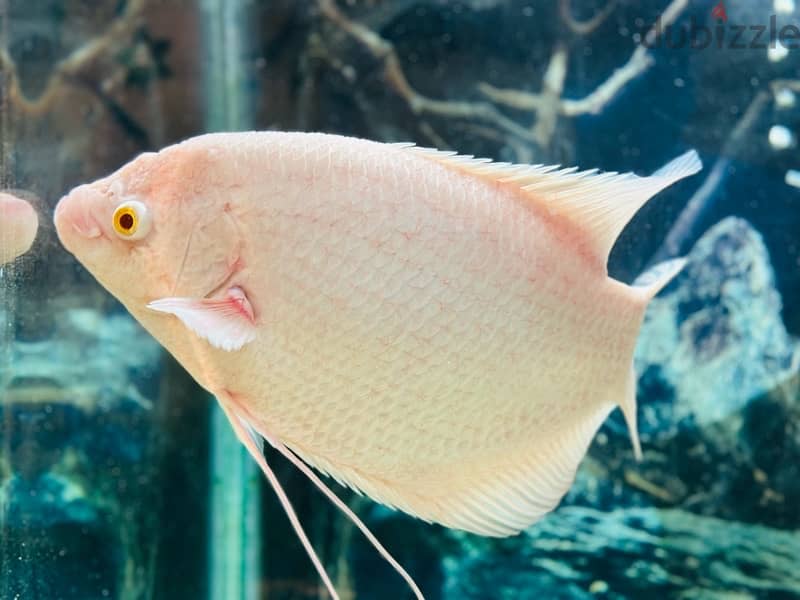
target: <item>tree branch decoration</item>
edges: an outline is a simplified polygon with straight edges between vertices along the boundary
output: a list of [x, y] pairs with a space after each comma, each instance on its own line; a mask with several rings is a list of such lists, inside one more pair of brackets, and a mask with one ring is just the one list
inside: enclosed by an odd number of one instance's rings
[[[655, 62], [649, 49], [659, 32], [654, 25], [635, 48], [626, 63], [614, 71], [593, 91], [583, 98], [564, 98], [564, 85], [569, 66], [569, 56], [566, 45], [562, 42], [557, 43], [549, 60], [539, 93], [517, 89], [500, 89], [484, 82], [477, 83], [477, 89], [486, 101], [440, 100], [426, 96], [416, 91], [404, 72], [398, 55], [392, 43], [365, 25], [348, 17], [333, 0], [317, 0], [316, 5], [321, 15], [348, 36], [355, 40], [374, 58], [382, 62], [384, 80], [391, 90], [403, 100], [414, 114], [469, 120], [478, 134], [493, 138], [499, 133], [521, 142], [547, 148], [555, 131], [558, 118], [600, 113], [629, 83], [647, 71]], [[607, 4], [587, 21], [577, 21], [572, 15], [570, 0], [559, 0], [559, 13], [568, 30], [577, 35], [586, 35], [594, 31], [611, 15], [617, 4], [617, 0], [608, 0]], [[661, 28], [673, 24], [688, 5], [688, 0], [672, 0], [660, 16]], [[530, 124], [521, 124], [505, 115], [498, 107], [514, 109], [530, 114]], [[329, 54], [323, 53], [320, 57], [348, 78], [352, 78], [352, 74], [344, 71], [349, 68]], [[439, 145], [446, 145], [446, 141], [424, 121], [420, 127]]]
[[[142, 13], [147, 0], [130, 0], [121, 15], [115, 19], [103, 34], [89, 41], [58, 63], [50, 75], [43, 91], [34, 99], [27, 98], [21, 88], [17, 66], [6, 48], [0, 46], [0, 91], [9, 108], [33, 117], [41, 116], [49, 112], [62, 97], [66, 86], [86, 86], [87, 74], [93, 66], [100, 61], [116, 55], [124, 45], [128, 44], [140, 25]], [[125, 76], [117, 78], [112, 77], [103, 82], [103, 92], [107, 94], [115, 87], [125, 82]]]

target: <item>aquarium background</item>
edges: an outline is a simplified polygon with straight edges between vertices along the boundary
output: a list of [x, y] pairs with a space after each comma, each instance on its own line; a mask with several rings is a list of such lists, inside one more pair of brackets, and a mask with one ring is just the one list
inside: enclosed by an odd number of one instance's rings
[[[629, 224], [610, 257], [609, 272], [626, 283], [659, 258], [688, 254], [690, 266], [651, 304], [637, 351], [639, 414], [645, 460], [635, 463], [619, 414], [602, 427], [561, 509], [519, 536], [498, 541], [450, 531], [397, 514], [336, 487], [432, 598], [571, 598], [800, 599], [800, 349], [800, 158], [796, 142], [800, 123], [800, 28], [800, 11], [793, 0], [686, 1], [344, 0], [0, 0], [0, 187], [35, 194], [42, 226], [32, 252], [0, 270], [0, 598], [41, 599], [159, 598], [302, 599], [327, 597], [277, 502], [228, 431], [213, 402], [58, 245], [49, 217], [58, 198], [73, 186], [107, 174], [137, 155], [209, 130], [268, 129], [336, 132], [386, 141], [407, 141], [506, 161], [560, 164], [648, 173], [690, 147], [700, 151], [705, 171], [661, 193]], [[291, 466], [268, 453], [343, 598], [410, 598], [405, 585], [360, 536]]]

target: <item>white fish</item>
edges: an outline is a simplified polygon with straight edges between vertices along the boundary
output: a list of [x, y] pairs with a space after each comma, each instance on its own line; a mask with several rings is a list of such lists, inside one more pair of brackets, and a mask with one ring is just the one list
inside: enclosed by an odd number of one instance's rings
[[35, 239], [38, 229], [38, 219], [37, 214], [33, 207], [25, 200], [6, 192], [0, 192], [0, 265], [10, 262], [29, 250]]
[[[607, 277], [607, 255], [625, 224], [653, 194], [702, 168], [697, 155], [690, 151], [649, 177], [549, 167], [501, 164], [405, 145], [392, 145], [331, 135], [269, 132], [206, 135], [138, 158], [105, 179], [77, 188], [59, 202], [54, 218], [62, 242], [184, 366], [221, 403], [237, 433], [270, 478], [332, 595], [333, 589], [249, 431], [254, 430], [290, 458], [369, 535], [367, 530], [302, 461], [384, 504], [432, 522], [488, 536], [510, 536], [531, 525], [555, 507], [566, 492], [594, 434], [616, 405], [624, 411], [637, 455], [635, 388], [632, 354], [647, 302], [683, 267], [683, 260], [668, 261], [633, 288]], [[400, 566], [392, 562], [421, 598], [420, 592]]]

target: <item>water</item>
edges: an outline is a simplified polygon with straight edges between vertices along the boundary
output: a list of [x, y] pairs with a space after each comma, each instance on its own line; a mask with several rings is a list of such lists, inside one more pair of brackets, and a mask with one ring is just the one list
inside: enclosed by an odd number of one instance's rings
[[[409, 141], [507, 161], [557, 163], [647, 173], [689, 148], [697, 148], [707, 168], [664, 192], [637, 215], [614, 248], [609, 274], [627, 283], [658, 258], [689, 254], [689, 267], [650, 307], [637, 351], [639, 416], [645, 459], [634, 462], [620, 415], [613, 415], [597, 436], [561, 509], [519, 536], [495, 541], [427, 525], [336, 488], [432, 598], [800, 598], [796, 561], [800, 548], [800, 378], [800, 311], [800, 224], [797, 141], [800, 111], [799, 11], [793, 2], [561, 2], [402, 0], [341, 2], [142, 0], [57, 3], [0, 1], [0, 187], [33, 193], [42, 226], [32, 251], [0, 271], [0, 598], [314, 598], [326, 595], [272, 494], [236, 443], [211, 400], [59, 245], [48, 217], [57, 199], [73, 186], [103, 176], [137, 155], [208, 130], [259, 129], [326, 131], [387, 141]], [[407, 589], [352, 527], [280, 457], [268, 454], [343, 598], [408, 598]]]

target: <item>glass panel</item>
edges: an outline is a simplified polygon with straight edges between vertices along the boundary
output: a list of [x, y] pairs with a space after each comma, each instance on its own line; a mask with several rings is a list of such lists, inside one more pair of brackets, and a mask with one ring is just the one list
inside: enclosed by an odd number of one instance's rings
[[206, 404], [194, 383], [93, 279], [60, 248], [50, 219], [57, 198], [74, 186], [101, 177], [142, 151], [155, 149], [203, 130], [204, 111], [200, 58], [197, 54], [200, 14], [189, 2], [26, 2], [13, 0], [0, 3], [2, 67], [0, 186], [32, 201], [40, 226], [32, 251], [0, 269], [2, 339], [0, 363], [0, 598], [114, 598], [199, 597], [205, 594], [209, 489]]

